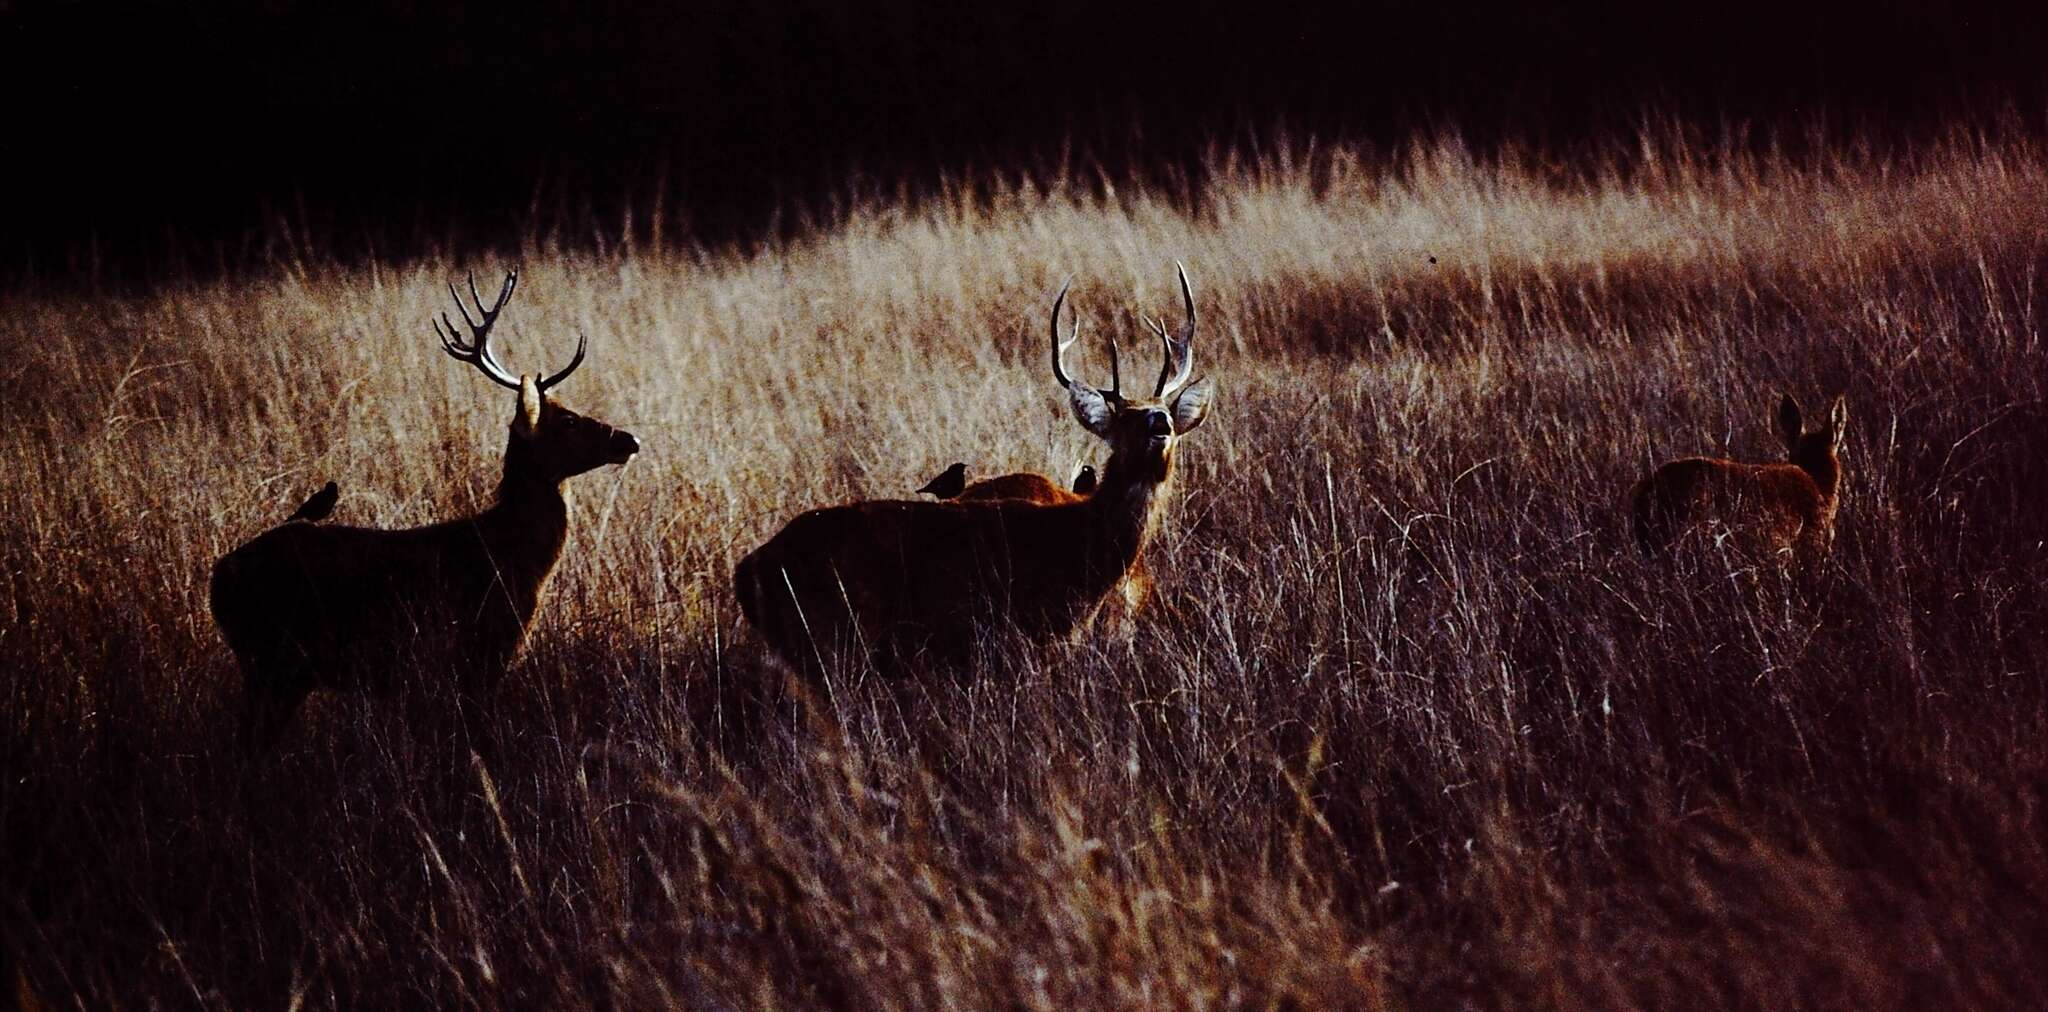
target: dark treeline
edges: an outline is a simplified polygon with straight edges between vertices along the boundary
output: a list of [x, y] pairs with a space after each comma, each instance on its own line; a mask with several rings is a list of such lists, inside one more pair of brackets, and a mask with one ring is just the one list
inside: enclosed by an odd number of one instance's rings
[[658, 212], [667, 235], [742, 242], [789, 228], [861, 185], [920, 188], [948, 174], [1080, 166], [1125, 175], [1185, 177], [1213, 145], [1253, 145], [1282, 125], [1295, 137], [1384, 142], [1448, 122], [1482, 145], [1500, 137], [1563, 146], [1628, 127], [1645, 107], [1697, 124], [1792, 122], [1905, 134], [2014, 106], [2030, 121], [2048, 91], [2048, 27], [2021, 6], [1900, 0], [1812, 5], [1759, 0], [1698, 4], [1408, 2], [1107, 5], [1079, 0], [1016, 4], [803, 0], [700, 0], [691, 4], [498, 2], [313, 4], [289, 0], [202, 5], [0, 2], [0, 87], [9, 182], [0, 212], [0, 273], [59, 284], [237, 265], [307, 239], [329, 253], [397, 255], [438, 244], [493, 244], [558, 229], [570, 243], [620, 235], [630, 208], [644, 231]]

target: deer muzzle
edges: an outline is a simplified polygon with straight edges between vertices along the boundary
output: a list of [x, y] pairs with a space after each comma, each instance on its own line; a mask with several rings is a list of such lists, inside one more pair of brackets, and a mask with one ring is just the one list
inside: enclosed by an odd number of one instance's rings
[[611, 437], [608, 448], [611, 454], [611, 463], [624, 464], [640, 450], [640, 443], [634, 435], [623, 430], [616, 430]]

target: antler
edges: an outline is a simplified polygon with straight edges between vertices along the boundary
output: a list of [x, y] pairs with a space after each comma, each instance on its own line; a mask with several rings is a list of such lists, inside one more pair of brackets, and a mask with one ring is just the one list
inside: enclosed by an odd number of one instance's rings
[[[1196, 331], [1197, 317], [1194, 299], [1184, 266], [1175, 260], [1183, 295], [1186, 320], [1175, 335], [1169, 335], [1162, 321], [1156, 321], [1140, 313], [1140, 321], [1158, 336], [1162, 344], [1163, 362], [1155, 385], [1154, 398], [1169, 398], [1188, 383], [1193, 368], [1191, 346]], [[1055, 377], [1062, 386], [1076, 385], [1064, 369], [1064, 353], [1079, 337], [1079, 326], [1077, 318], [1071, 336], [1061, 339], [1059, 318], [1071, 281], [1063, 284], [1056, 297], [1051, 316], [1051, 333], [1053, 344], [1053, 370]], [[1112, 372], [1112, 388], [1098, 392], [1120, 402], [1120, 369], [1117, 344], [1113, 337], [1110, 341], [1110, 357]]]
[[[1064, 367], [1064, 355], [1067, 349], [1079, 339], [1079, 323], [1077, 313], [1074, 321], [1071, 336], [1061, 339], [1059, 317], [1066, 296], [1071, 284], [1070, 280], [1063, 284], [1056, 297], [1051, 316], [1051, 336], [1053, 344], [1052, 368], [1055, 378], [1064, 388], [1079, 385], [1068, 374]], [[1110, 360], [1112, 371], [1112, 387], [1107, 389], [1095, 388], [1097, 392], [1112, 400], [1121, 401], [1120, 384], [1120, 366], [1117, 345], [1112, 337], [1110, 344]]]
[[[1197, 318], [1195, 304], [1184, 266], [1176, 259], [1176, 265], [1183, 294], [1186, 320], [1175, 337], [1169, 338], [1162, 322], [1146, 320], [1161, 339], [1164, 359], [1155, 388], [1154, 398], [1168, 398], [1186, 384], [1192, 372], [1191, 343], [1195, 333]], [[1177, 358], [1179, 366], [1177, 373], [1172, 371]]]
[[579, 332], [579, 342], [578, 347], [571, 360], [564, 368], [543, 379], [537, 381], [536, 386], [543, 392], [555, 386], [576, 370], [584, 360], [587, 347], [587, 336]]
[[[516, 289], [518, 276], [516, 271], [508, 271], [500, 293], [489, 308], [485, 308], [475, 284], [473, 271], [467, 277], [470, 299], [480, 319], [471, 318], [470, 305], [465, 303], [451, 281], [447, 287], [470, 332], [471, 338], [467, 344], [461, 341], [455, 326], [443, 311], [433, 323], [437, 335], [450, 356], [473, 365], [494, 382], [515, 390], [521, 387], [520, 378], [503, 367], [496, 359], [488, 344], [489, 334], [502, 310]], [[560, 371], [536, 381], [537, 388], [544, 392], [568, 377], [583, 362], [587, 348], [587, 338], [579, 334], [579, 345], [570, 363]]]
[[470, 331], [472, 339], [466, 345], [457, 336], [457, 329], [443, 311], [434, 323], [435, 331], [449, 356], [473, 365], [497, 384], [519, 390], [520, 380], [500, 365], [490, 351], [487, 337], [498, 316], [516, 288], [517, 273], [508, 271], [499, 296], [488, 310], [484, 307], [475, 285], [473, 271], [467, 276], [471, 299], [482, 318], [481, 323], [471, 317], [469, 306], [464, 303], [452, 282], [448, 285], [450, 294]]

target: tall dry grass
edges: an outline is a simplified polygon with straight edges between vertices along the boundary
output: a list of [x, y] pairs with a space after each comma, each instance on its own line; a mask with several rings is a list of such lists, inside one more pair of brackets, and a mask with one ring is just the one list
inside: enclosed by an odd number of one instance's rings
[[[1344, 149], [1218, 165], [1210, 183], [1177, 197], [1073, 180], [969, 188], [930, 204], [858, 207], [804, 241], [748, 251], [637, 247], [341, 268], [299, 259], [227, 284], [164, 283], [144, 296], [15, 296], [0, 317], [0, 563], [4, 713], [0, 912], [16, 995], [62, 1006], [1311, 1007], [2018, 1006], [2039, 1000], [2048, 940], [2048, 671], [2048, 413], [2041, 327], [2047, 152], [2025, 143], [1953, 140], [1910, 155], [1787, 159], [1656, 140], [1562, 167], [1532, 155], [1479, 161], [1445, 140], [1382, 162]], [[1177, 496], [1151, 561], [1160, 593], [1132, 637], [993, 651], [986, 667], [904, 693], [851, 684], [830, 703], [836, 729], [783, 708], [742, 721], [731, 701], [770, 677], [730, 598], [729, 565], [800, 508], [855, 497], [903, 496], [947, 462], [1062, 474], [1094, 452], [1046, 375], [1042, 314], [1068, 274], [1094, 334], [1138, 335], [1135, 313], [1173, 311], [1172, 257], [1189, 263], [1204, 315], [1198, 367], [1222, 383], [1217, 408], [1184, 445]], [[558, 366], [579, 329], [593, 349], [562, 399], [642, 437], [640, 459], [574, 481], [572, 542], [532, 642], [489, 717], [500, 747], [476, 761], [413, 734], [404, 704], [315, 698], [292, 745], [251, 771], [228, 748], [238, 680], [204, 606], [207, 567], [331, 476], [344, 487], [337, 521], [392, 527], [474, 510], [492, 491], [512, 399], [440, 354], [426, 327], [449, 277], [517, 262], [526, 280], [505, 318], [505, 358], [528, 371]], [[1772, 456], [1777, 391], [1850, 397], [1847, 500], [1832, 564], [1812, 587], [1732, 557], [1667, 568], [1637, 558], [1617, 514], [1628, 485], [1662, 455]]]

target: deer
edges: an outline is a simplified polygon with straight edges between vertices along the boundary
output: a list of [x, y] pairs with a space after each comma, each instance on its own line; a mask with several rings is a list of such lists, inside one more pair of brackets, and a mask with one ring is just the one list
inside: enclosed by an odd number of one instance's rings
[[1788, 453], [1785, 462], [1759, 464], [1696, 456], [1667, 462], [1635, 485], [1632, 494], [1633, 530], [1642, 549], [1652, 556], [1669, 557], [1691, 533], [1710, 526], [1725, 526], [1743, 547], [1809, 566], [1825, 557], [1831, 548], [1843, 474], [1840, 458], [1849, 419], [1844, 397], [1835, 397], [1825, 424], [1809, 429], [1796, 399], [1786, 393], [1779, 406], [1778, 425]]
[[1076, 501], [1085, 497], [1080, 494], [1061, 487], [1044, 475], [1028, 472], [1018, 472], [977, 480], [970, 483], [954, 498], [958, 500], [1019, 500], [1049, 504]]
[[[1019, 500], [1050, 504], [1078, 501], [1093, 493], [1097, 484], [1096, 470], [1092, 465], [1080, 465], [1070, 488], [1062, 488], [1046, 475], [1029, 472], [1011, 473], [965, 483], [958, 491], [938, 497], [960, 500]], [[1103, 611], [1115, 615], [1114, 627], [1125, 634], [1135, 630], [1130, 621], [1150, 601], [1152, 585], [1142, 557], [1134, 562]], [[961, 481], [965, 480], [949, 468], [934, 484], [950, 475]]]
[[213, 567], [210, 588], [211, 613], [244, 673], [243, 735], [252, 750], [262, 751], [289, 725], [307, 694], [318, 688], [386, 696], [408, 680], [445, 678], [460, 698], [480, 698], [493, 689], [525, 642], [564, 547], [568, 528], [567, 480], [595, 469], [628, 462], [641, 448], [633, 434], [562, 407], [549, 394], [584, 362], [588, 339], [581, 338], [569, 365], [548, 376], [515, 375], [500, 364], [489, 343], [493, 326], [517, 287], [518, 273], [509, 271], [493, 304], [486, 308], [470, 276], [470, 306], [449, 286], [470, 335], [465, 342], [444, 310], [433, 326], [446, 352], [517, 395], [495, 501], [480, 513], [418, 528], [391, 530], [325, 524], [337, 493], [331, 482], [292, 517], [227, 553]]
[[[1094, 493], [1098, 479], [1095, 467], [1084, 464], [1079, 467], [1070, 489], [1061, 487], [1047, 476], [1029, 472], [1019, 472], [982, 479], [968, 484], [955, 498], [970, 500], [1012, 499], [1051, 504], [1078, 501]], [[1144, 558], [1140, 557], [1134, 561], [1100, 614], [1113, 619], [1108, 625], [1125, 634], [1135, 631], [1132, 621], [1151, 599], [1152, 583]]]
[[1202, 423], [1213, 400], [1213, 384], [1206, 378], [1190, 382], [1197, 315], [1191, 287], [1183, 266], [1178, 274], [1187, 319], [1175, 336], [1159, 330], [1164, 360], [1149, 398], [1122, 390], [1116, 344], [1110, 343], [1111, 387], [1100, 388], [1077, 381], [1066, 372], [1066, 353], [1079, 338], [1078, 310], [1070, 334], [1062, 336], [1061, 317], [1071, 283], [1062, 285], [1052, 304], [1051, 368], [1077, 422], [1111, 448], [1094, 493], [1078, 497], [1037, 476], [1052, 493], [1041, 498], [959, 498], [943, 501], [860, 501], [803, 512], [739, 562], [734, 571], [735, 594], [750, 625], [785, 663], [818, 682], [850, 660], [894, 677], [929, 664], [955, 668], [970, 659], [980, 634], [992, 626], [1009, 626], [1031, 641], [1055, 641], [1080, 629], [1139, 563], [1160, 525], [1180, 440]]

